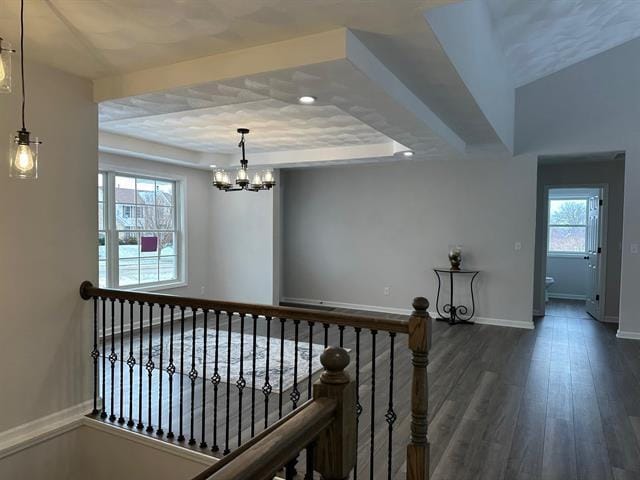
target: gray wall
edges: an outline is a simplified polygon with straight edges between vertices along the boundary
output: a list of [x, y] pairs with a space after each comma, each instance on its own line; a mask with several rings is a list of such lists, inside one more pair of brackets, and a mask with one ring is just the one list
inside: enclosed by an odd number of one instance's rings
[[279, 242], [279, 216], [278, 212], [279, 194], [279, 185], [269, 192], [223, 192], [210, 187], [210, 199], [208, 204], [210, 220], [210, 246], [207, 261], [210, 269], [209, 278], [212, 297], [223, 300], [267, 304], [276, 303], [278, 298]]
[[[446, 264], [449, 245], [461, 244], [464, 252], [464, 265], [482, 270], [478, 285], [478, 316], [531, 325], [531, 301], [534, 240], [536, 163], [531, 157], [485, 156], [453, 158], [436, 162], [402, 162], [393, 164], [292, 170], [283, 173], [283, 297], [287, 299], [307, 299], [391, 308], [409, 309], [414, 296], [423, 295], [435, 302], [436, 285], [432, 267]], [[388, 297], [382, 293], [387, 285], [391, 289]], [[515, 242], [520, 242], [523, 249], [515, 251]]]
[[546, 275], [554, 278], [555, 284], [548, 289], [552, 297], [561, 298], [572, 298], [585, 297], [587, 288], [587, 263], [582, 256], [577, 257], [555, 256], [547, 256], [546, 269]]
[[93, 103], [91, 82], [36, 64], [26, 64], [28, 83], [27, 126], [45, 142], [40, 148], [39, 179], [35, 181], [22, 181], [8, 178], [8, 166], [4, 160], [10, 136], [20, 125], [20, 94], [0, 95], [0, 151], [3, 159], [0, 171], [0, 252], [0, 303], [2, 310], [0, 344], [0, 383], [1, 387], [0, 432], [80, 403], [90, 398], [90, 305], [80, 299], [77, 289], [83, 280], [97, 281], [96, 241], [97, 221], [97, 106]]
[[0, 479], [60, 480], [136, 480], [152, 478], [156, 480], [188, 480], [200, 473], [213, 463], [213, 459], [197, 452], [192, 452], [132, 433], [106, 426], [89, 424], [76, 426], [63, 433], [55, 433], [50, 437], [0, 459]]
[[544, 218], [545, 204], [544, 200], [545, 186], [561, 186], [601, 184], [609, 185], [608, 198], [607, 240], [608, 250], [605, 293], [606, 297], [605, 316], [611, 319], [618, 316], [619, 308], [621, 267], [622, 245], [622, 230], [623, 214], [625, 161], [607, 161], [595, 161], [573, 162], [558, 164], [540, 165], [538, 169], [538, 204], [537, 213], [535, 279], [534, 294], [534, 309], [540, 312], [544, 310], [544, 301], [543, 284], [545, 255], [544, 254]]

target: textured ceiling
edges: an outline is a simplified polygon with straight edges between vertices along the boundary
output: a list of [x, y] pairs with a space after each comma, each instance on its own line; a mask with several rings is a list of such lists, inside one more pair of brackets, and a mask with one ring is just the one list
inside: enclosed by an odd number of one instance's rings
[[[285, 70], [281, 70], [235, 79], [100, 103], [101, 130], [207, 152], [233, 152], [238, 139], [235, 130], [239, 127], [251, 128], [251, 148], [260, 151], [276, 151], [306, 148], [371, 144], [387, 142], [392, 139], [426, 157], [433, 157], [451, 152], [449, 145], [412, 114], [395, 102], [350, 62], [344, 59]], [[312, 92], [319, 98], [314, 106], [297, 105], [297, 98], [300, 92]]]
[[[497, 138], [424, 20], [422, 13], [430, 8], [451, 3], [457, 0], [26, 0], [27, 30], [27, 47], [31, 58], [71, 73], [90, 78], [98, 78], [215, 54], [345, 27], [359, 32], [379, 58], [424, 102], [469, 144], [497, 142]], [[18, 0], [0, 0], [0, 32], [15, 44], [18, 37]]]
[[640, 1], [632, 0], [485, 0], [491, 13], [494, 30], [516, 80], [516, 85], [520, 86], [545, 76], [637, 37], [640, 31]]
[[239, 137], [236, 131], [237, 126], [252, 129], [247, 141], [250, 151], [263, 152], [374, 144], [388, 142], [388, 138], [333, 105], [313, 106], [294, 105], [271, 99], [238, 104], [234, 104], [181, 112], [110, 121], [101, 124], [101, 130], [140, 138], [196, 151], [222, 153], [236, 153]]

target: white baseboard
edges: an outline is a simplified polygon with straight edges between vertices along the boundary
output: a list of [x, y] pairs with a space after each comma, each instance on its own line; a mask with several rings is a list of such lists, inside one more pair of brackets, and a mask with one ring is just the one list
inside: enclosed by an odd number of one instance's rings
[[603, 322], [610, 323], [619, 323], [619, 317], [617, 316], [604, 316], [602, 319]]
[[62, 434], [78, 426], [84, 416], [92, 410], [93, 404], [93, 399], [74, 406], [18, 426], [6, 431], [0, 433], [0, 459]]
[[618, 330], [616, 336], [617, 338], [624, 339], [640, 340], [640, 333], [638, 332], [634, 332], [624, 331]]
[[514, 328], [518, 328], [532, 330], [535, 328], [533, 321], [528, 321], [526, 322], [492, 318], [484, 317], [474, 317], [475, 323], [496, 326]]
[[[319, 300], [315, 299], [285, 297], [281, 299], [282, 302], [312, 306], [324, 306], [328, 307], [377, 312], [404, 315], [411, 315], [413, 309], [405, 309], [394, 307], [386, 307], [348, 303]], [[516, 328], [534, 329], [533, 321], [525, 322], [483, 317], [475, 317], [474, 321], [479, 324]], [[428, 312], [433, 318], [437, 318], [437, 313], [433, 311]]]
[[353, 310], [360, 310], [402, 315], [410, 315], [414, 311], [410, 308], [404, 309], [403, 308], [375, 306], [358, 304], [320, 300], [304, 298], [297, 298], [285, 297], [281, 299], [281, 302], [313, 306], [322, 306], [334, 308], [341, 308]]
[[555, 299], [576, 300], [586, 300], [586, 296], [585, 295], [581, 295], [565, 293], [558, 293], [548, 292], [548, 297], [551, 298]]

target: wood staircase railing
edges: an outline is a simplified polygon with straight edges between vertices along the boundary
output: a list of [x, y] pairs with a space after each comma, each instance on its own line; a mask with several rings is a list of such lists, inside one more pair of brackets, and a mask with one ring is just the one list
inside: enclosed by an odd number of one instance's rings
[[[317, 432], [294, 428], [297, 422], [309, 416], [318, 417], [316, 428], [330, 432], [335, 418], [326, 426], [323, 420], [334, 403], [317, 397], [324, 383], [313, 382], [317, 342], [348, 348], [354, 361], [348, 369], [354, 372], [355, 412], [349, 418], [362, 428], [354, 434], [358, 448], [353, 458], [369, 461], [360, 465], [373, 478], [394, 478], [401, 459], [393, 450], [397, 403], [407, 404], [410, 411], [410, 434], [406, 448], [406, 479], [427, 480], [429, 476], [429, 446], [427, 436], [428, 382], [427, 370], [430, 333], [429, 302], [421, 296], [414, 299], [412, 316], [398, 320], [307, 309], [220, 301], [94, 287], [90, 282], [84, 282], [80, 289], [81, 298], [93, 301], [93, 322], [94, 416], [176, 443], [224, 454], [216, 466], [221, 469], [250, 448], [266, 448], [281, 428], [290, 435], [308, 438]], [[323, 448], [297, 443], [294, 454], [306, 447], [305, 467], [323, 465], [319, 456]], [[399, 369], [404, 376], [410, 372], [411, 395], [393, 382]], [[387, 456], [375, 442], [385, 437], [374, 434], [385, 422], [387, 426]], [[294, 478], [297, 462], [296, 458], [285, 461], [285, 477]], [[409, 351], [395, 350], [396, 335], [406, 335]], [[410, 354], [410, 364], [396, 366], [397, 357], [405, 353]], [[379, 356], [386, 336], [385, 362]], [[327, 459], [338, 459], [333, 450]], [[387, 409], [380, 415], [382, 402]], [[311, 403], [301, 401], [305, 394]]]
[[325, 371], [314, 386], [313, 399], [278, 422], [220, 461], [197, 476], [192, 480], [269, 480], [304, 449], [313, 444], [313, 456], [306, 472], [319, 472], [324, 480], [342, 480], [347, 478], [355, 465], [356, 443], [356, 396], [355, 383], [345, 371], [349, 361], [349, 355], [344, 349], [328, 347], [322, 355], [321, 361]]

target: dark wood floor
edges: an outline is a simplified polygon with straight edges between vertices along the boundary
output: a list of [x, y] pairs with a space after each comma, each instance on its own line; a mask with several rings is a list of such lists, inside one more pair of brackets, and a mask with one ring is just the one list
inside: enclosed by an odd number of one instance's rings
[[[615, 338], [615, 326], [592, 321], [577, 302], [553, 302], [548, 305], [546, 316], [536, 320], [535, 331], [480, 325], [451, 327], [435, 321], [429, 371], [430, 427], [432, 480], [456, 479], [559, 480], [583, 479], [618, 480], [640, 479], [640, 342]], [[369, 467], [373, 466], [374, 478], [387, 478], [388, 427], [384, 420], [389, 400], [389, 337], [377, 335], [375, 362], [376, 373], [373, 462], [370, 446], [372, 349], [371, 336], [363, 331], [361, 339], [360, 399], [364, 407], [360, 422], [358, 478], [369, 478]], [[408, 436], [410, 360], [405, 345], [406, 338], [395, 339], [394, 408], [398, 417], [393, 429], [392, 476], [401, 480], [405, 477], [404, 448]], [[235, 387], [231, 388], [230, 415], [230, 444], [237, 444], [238, 400]], [[212, 388], [208, 385], [205, 420], [207, 444], [210, 448], [213, 432]], [[243, 405], [242, 437], [250, 436], [251, 391], [247, 389]], [[200, 441], [202, 387], [199, 381], [195, 390], [195, 436]], [[260, 431], [264, 420], [264, 397], [258, 391], [254, 430]], [[347, 328], [344, 333], [344, 344], [354, 352], [355, 334]], [[268, 413], [269, 419], [277, 418], [277, 396], [272, 396]], [[157, 377], [152, 386], [154, 424], [157, 417]], [[225, 423], [219, 419], [217, 434], [219, 442], [224, 447]], [[163, 414], [166, 423], [168, 405], [167, 383], [164, 379]], [[330, 333], [330, 344], [338, 344], [339, 334], [335, 326]], [[189, 416], [185, 407], [184, 422], [185, 436], [189, 438]], [[221, 419], [227, 402], [220, 399], [218, 412]], [[127, 371], [125, 365], [125, 408], [128, 400]], [[313, 342], [322, 343], [322, 335], [318, 328]], [[300, 328], [300, 340], [307, 341], [306, 328]], [[146, 375], [144, 371], [143, 398], [147, 398]], [[290, 400], [285, 395], [285, 411], [290, 410]], [[185, 392], [185, 405], [191, 401], [188, 388]], [[174, 391], [174, 410], [180, 399]], [[146, 422], [146, 401], [142, 415]], [[302, 400], [307, 399], [304, 383]], [[289, 326], [286, 337], [291, 338], [292, 332]], [[110, 380], [107, 374], [107, 400]], [[115, 384], [119, 383], [117, 368]]]

